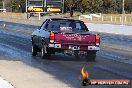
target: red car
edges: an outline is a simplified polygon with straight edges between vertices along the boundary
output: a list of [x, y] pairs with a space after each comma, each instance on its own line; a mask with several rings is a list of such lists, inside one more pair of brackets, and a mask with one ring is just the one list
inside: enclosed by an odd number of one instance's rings
[[70, 19], [60, 18], [48, 18], [50, 19], [46, 19], [40, 27], [40, 28], [33, 32], [32, 35], [32, 55], [35, 56], [36, 56], [38, 52], [41, 52], [42, 57], [44, 58], [48, 57], [52, 54], [56, 54], [54, 53], [57, 52], [63, 53], [69, 55], [74, 55], [75, 57], [79, 57], [83, 55], [89, 60], [90, 60], [94, 61], [96, 57], [96, 52], [99, 51], [100, 40], [100, 36], [95, 34], [91, 34], [86, 26], [83, 21]]

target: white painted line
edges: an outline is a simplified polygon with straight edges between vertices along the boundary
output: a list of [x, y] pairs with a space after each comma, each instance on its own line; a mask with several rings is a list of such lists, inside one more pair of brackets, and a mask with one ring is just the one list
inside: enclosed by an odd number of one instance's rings
[[101, 51], [97, 54], [100, 56], [105, 57], [108, 59], [113, 60], [119, 62], [128, 64], [132, 64], [132, 59], [130, 58], [126, 58], [128, 57], [121, 56], [114, 54]]
[[0, 88], [14, 88], [10, 83], [0, 77]]
[[111, 72], [115, 74], [119, 74], [117, 75], [123, 76], [127, 78], [132, 79], [132, 74], [130, 73], [125, 72], [123, 71], [119, 71], [115, 69], [107, 67], [102, 65], [96, 64], [95, 67], [98, 68], [99, 68], [103, 70]]

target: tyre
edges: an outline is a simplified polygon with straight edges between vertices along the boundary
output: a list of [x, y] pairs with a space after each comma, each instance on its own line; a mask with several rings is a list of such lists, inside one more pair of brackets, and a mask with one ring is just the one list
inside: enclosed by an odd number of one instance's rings
[[87, 52], [87, 56], [86, 57], [87, 61], [95, 61], [96, 57], [96, 52], [92, 51], [94, 52], [90, 51], [92, 52]]
[[75, 58], [80, 58], [78, 54], [78, 51], [74, 51], [74, 54]]
[[37, 54], [37, 46], [36, 45], [32, 45], [32, 56], [36, 56]]
[[41, 54], [42, 58], [47, 58], [51, 56], [52, 55], [48, 53], [50, 52], [48, 52], [45, 45], [43, 45], [41, 50]]

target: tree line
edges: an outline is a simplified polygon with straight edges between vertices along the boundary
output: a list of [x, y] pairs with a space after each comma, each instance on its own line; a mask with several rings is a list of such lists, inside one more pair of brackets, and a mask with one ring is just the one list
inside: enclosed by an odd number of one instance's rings
[[0, 8], [3, 8], [3, 1], [5, 2], [5, 8], [8, 10], [6, 11], [13, 12], [25, 12], [26, 6], [26, 0], [4, 0], [0, 0]]
[[[65, 6], [64, 4], [65, 8], [65, 12], [72, 11], [77, 11], [83, 13], [122, 13], [122, 6], [123, 0], [64, 0], [65, 2]], [[26, 7], [25, 3], [26, 5], [25, 1], [27, 0], [4, 0], [5, 1], [5, 5], [7, 10], [13, 12], [25, 12], [25, 5]], [[124, 8], [126, 13], [131, 13], [132, 11], [132, 0], [124, 0], [125, 2], [125, 8]], [[2, 2], [3, 0], [0, 0], [0, 8], [2, 8]]]
[[[74, 10], [78, 11], [82, 13], [87, 13], [85, 12], [90, 13], [122, 13], [123, 0], [69, 0], [65, 0], [65, 11]], [[126, 13], [131, 13], [132, 11], [132, 0], [124, 0], [125, 1], [124, 3], [124, 7], [126, 8], [124, 8]]]

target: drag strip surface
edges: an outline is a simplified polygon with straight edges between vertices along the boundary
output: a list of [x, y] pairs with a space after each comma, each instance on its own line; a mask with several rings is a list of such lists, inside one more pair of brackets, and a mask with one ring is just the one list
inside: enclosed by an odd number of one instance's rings
[[[89, 77], [90, 77], [90, 79], [129, 79], [132, 80], [132, 70], [130, 68], [131, 67], [131, 63], [124, 63], [123, 61], [122, 62], [120, 62], [123, 56], [124, 56], [125, 59], [131, 59], [132, 55], [131, 55], [131, 49], [130, 50], [126, 50], [126, 52], [120, 50], [122, 50], [122, 48], [118, 50], [117, 47], [115, 47], [113, 44], [110, 44], [111, 45], [111, 48], [106, 45], [101, 45], [101, 51], [98, 54], [96, 62], [86, 62], [86, 60], [82, 58], [81, 59], [77, 59], [73, 57], [65, 56], [61, 54], [54, 55], [50, 58], [48, 60], [46, 57], [45, 59], [42, 59], [41, 56], [39, 55], [37, 57], [33, 57], [31, 56], [31, 39], [30, 39], [30, 35], [26, 35], [26, 34], [24, 35], [19, 34], [21, 32], [9, 31], [9, 30], [0, 30], [0, 50], [1, 51], [0, 54], [1, 56], [6, 56], [6, 57], [9, 57], [9, 59], [8, 60], [20, 61], [20, 62], [23, 62], [25, 64], [29, 66], [41, 70], [45, 74], [45, 72], [53, 76], [55, 79], [60, 81], [60, 84], [58, 84], [60, 86], [56, 88], [63, 88], [61, 87], [62, 86], [61, 82], [70, 86], [69, 87], [80, 88], [82, 87], [80, 81], [79, 81], [79, 76], [82, 74], [80, 72], [82, 67], [85, 66], [85, 68], [89, 72]], [[113, 87], [101, 87], [101, 88], [113, 88]], [[109, 44], [109, 42], [105, 43], [105, 44]], [[97, 87], [91, 87], [91, 88], [97, 88]], [[120, 87], [115, 87], [115, 88], [120, 88]], [[42, 79], [39, 80], [44, 81]], [[119, 61], [117, 60], [116, 59], [119, 59]], [[104, 44], [104, 42], [101, 43]], [[112, 48], [115, 48], [115, 49], [112, 49]], [[18, 80], [18, 79], [15, 79], [15, 80]], [[131, 46], [129, 46], [130, 48]], [[125, 86], [124, 88], [126, 88]], [[117, 57], [120, 57], [120, 58]], [[28, 78], [27, 79], [28, 80]]]

